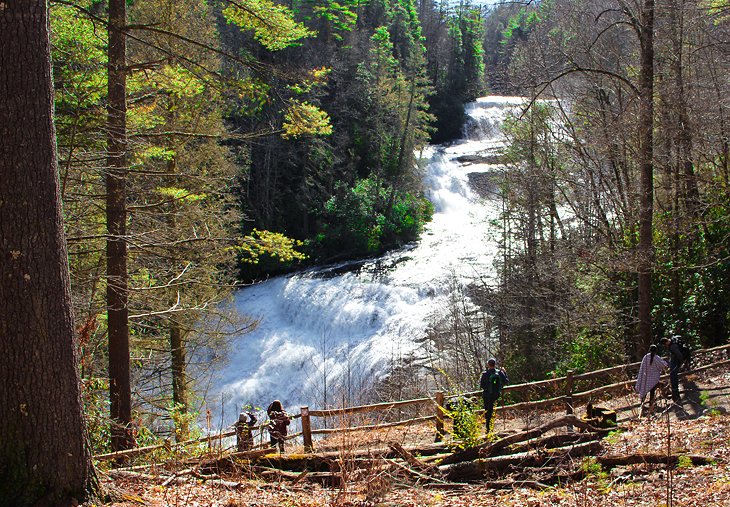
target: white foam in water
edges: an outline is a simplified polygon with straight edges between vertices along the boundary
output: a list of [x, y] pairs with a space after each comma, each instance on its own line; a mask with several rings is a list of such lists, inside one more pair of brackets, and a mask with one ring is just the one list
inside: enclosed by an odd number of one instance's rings
[[451, 278], [455, 276], [464, 283], [491, 275], [496, 243], [490, 235], [488, 221], [498, 216], [498, 202], [479, 199], [469, 187], [467, 174], [495, 168], [486, 164], [462, 165], [455, 160], [458, 156], [490, 153], [504, 143], [498, 128], [507, 111], [524, 102], [520, 97], [483, 97], [466, 107], [472, 121], [463, 141], [447, 146], [432, 146], [423, 151], [427, 160], [425, 185], [435, 208], [434, 216], [416, 246], [364, 263], [358, 270], [337, 274], [325, 269], [276, 278], [239, 291], [235, 297], [236, 308], [241, 314], [260, 318], [258, 329], [232, 340], [229, 360], [218, 372], [207, 395], [208, 404], [218, 418], [222, 402], [224, 425], [232, 423], [242, 405], [265, 407], [274, 399], [280, 399], [288, 411], [295, 412], [300, 405], [320, 408], [323, 404], [325, 379], [329, 389], [343, 385], [347, 377], [356, 389], [366, 389], [383, 376], [394, 359], [418, 352], [417, 340], [423, 337], [431, 319], [445, 310]]

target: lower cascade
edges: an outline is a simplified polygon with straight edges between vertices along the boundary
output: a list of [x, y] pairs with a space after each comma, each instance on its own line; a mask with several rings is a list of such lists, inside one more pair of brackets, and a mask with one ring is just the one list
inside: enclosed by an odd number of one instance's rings
[[324, 267], [272, 279], [241, 290], [235, 296], [235, 308], [242, 315], [259, 320], [254, 331], [231, 339], [228, 357], [207, 389], [203, 386], [210, 411], [225, 424], [232, 423], [243, 406], [266, 407], [273, 399], [279, 399], [287, 410], [294, 412], [301, 406], [321, 408], [372, 401], [372, 388], [388, 374], [389, 369], [403, 360], [426, 361], [421, 344], [430, 326], [445, 314], [452, 292], [473, 282], [491, 283], [494, 272], [492, 265], [497, 243], [490, 221], [498, 218], [501, 204], [498, 199], [490, 198], [495, 192], [489, 176], [500, 169], [496, 159], [505, 142], [499, 127], [506, 114], [524, 102], [521, 97], [488, 96], [467, 105], [469, 120], [462, 139], [452, 144], [426, 147], [421, 156], [424, 167], [424, 187], [435, 208], [433, 217], [417, 243], [378, 258]]

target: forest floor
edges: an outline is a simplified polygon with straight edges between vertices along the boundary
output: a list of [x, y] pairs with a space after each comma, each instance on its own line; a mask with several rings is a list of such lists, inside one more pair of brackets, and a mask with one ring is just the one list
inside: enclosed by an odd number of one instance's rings
[[[401, 474], [389, 467], [376, 466], [359, 473], [344, 474], [339, 487], [325, 487], [307, 480], [264, 480], [242, 470], [220, 475], [216, 481], [202, 478], [172, 481], [170, 469], [156, 478], [148, 473], [143, 477], [105, 478], [101, 481], [117, 500], [106, 505], [110, 507], [127, 507], [146, 505], [154, 507], [190, 506], [243, 507], [304, 506], [361, 507], [431, 506], [435, 507], [524, 506], [530, 507], [559, 505], [568, 507], [601, 506], [730, 506], [730, 369], [726, 368], [684, 378], [681, 408], [662, 398], [657, 404], [656, 415], [639, 419], [635, 395], [628, 394], [601, 403], [617, 410], [620, 432], [612, 433], [601, 441], [600, 455], [626, 455], [640, 453], [661, 453], [708, 457], [713, 461], [707, 465], [692, 465], [691, 461], [680, 459], [677, 466], [643, 464], [620, 466], [605, 472], [582, 457], [566, 466], [582, 473], [583, 479], [548, 487], [520, 487], [519, 482], [510, 488], [493, 489], [482, 483], [456, 485], [427, 483], [412, 474]], [[497, 421], [497, 431], [509, 433], [549, 420], [559, 414], [543, 413]], [[432, 440], [433, 428], [424, 426], [398, 438], [404, 442]], [[394, 434], [380, 434], [378, 441], [393, 440]], [[349, 444], [354, 445], [358, 437], [350, 436]]]

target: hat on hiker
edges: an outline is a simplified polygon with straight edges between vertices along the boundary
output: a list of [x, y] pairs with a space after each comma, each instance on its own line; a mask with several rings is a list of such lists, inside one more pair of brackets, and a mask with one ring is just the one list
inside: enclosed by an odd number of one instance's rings
[[489, 367], [490, 366], [496, 366], [496, 359], [494, 358], [490, 358], [487, 363]]

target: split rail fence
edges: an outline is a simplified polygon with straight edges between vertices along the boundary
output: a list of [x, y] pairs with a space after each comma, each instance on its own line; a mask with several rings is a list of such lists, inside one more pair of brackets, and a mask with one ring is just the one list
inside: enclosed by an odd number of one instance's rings
[[[435, 425], [436, 441], [440, 441], [445, 434], [445, 421], [448, 417], [450, 401], [460, 398], [477, 399], [481, 394], [481, 390], [449, 395], [438, 391], [432, 396], [414, 399], [340, 408], [317, 410], [304, 406], [300, 408], [300, 413], [292, 415], [292, 419], [301, 419], [301, 431], [287, 436], [288, 440], [302, 437], [305, 452], [312, 452], [314, 448], [314, 436], [359, 431], [376, 430], [433, 421]], [[569, 371], [566, 376], [539, 381], [505, 386], [502, 393], [503, 404], [494, 410], [516, 412], [563, 406], [567, 414], [573, 414], [575, 407], [585, 402], [596, 401], [609, 394], [628, 389], [633, 386], [640, 362], [579, 374]], [[330, 420], [343, 420], [353, 415], [376, 412], [384, 413], [391, 418], [395, 409], [402, 413], [404, 408], [425, 407], [432, 414], [399, 420], [355, 426], [348, 424], [334, 428], [320, 427], [312, 423], [314, 419], [319, 419]], [[173, 444], [163, 444], [138, 448], [95, 456], [96, 460], [109, 460], [140, 455], [163, 447], [176, 448], [203, 442], [220, 442], [225, 438], [235, 436], [235, 429], [201, 438]], [[703, 365], [679, 374], [683, 376], [730, 364], [730, 344], [713, 348], [693, 351], [693, 362], [697, 365], [699, 358], [703, 358]], [[261, 424], [250, 429], [263, 431], [266, 425]], [[540, 398], [531, 400], [536, 393]], [[622, 377], [629, 380], [614, 381]], [[663, 375], [664, 381], [669, 375]]]

